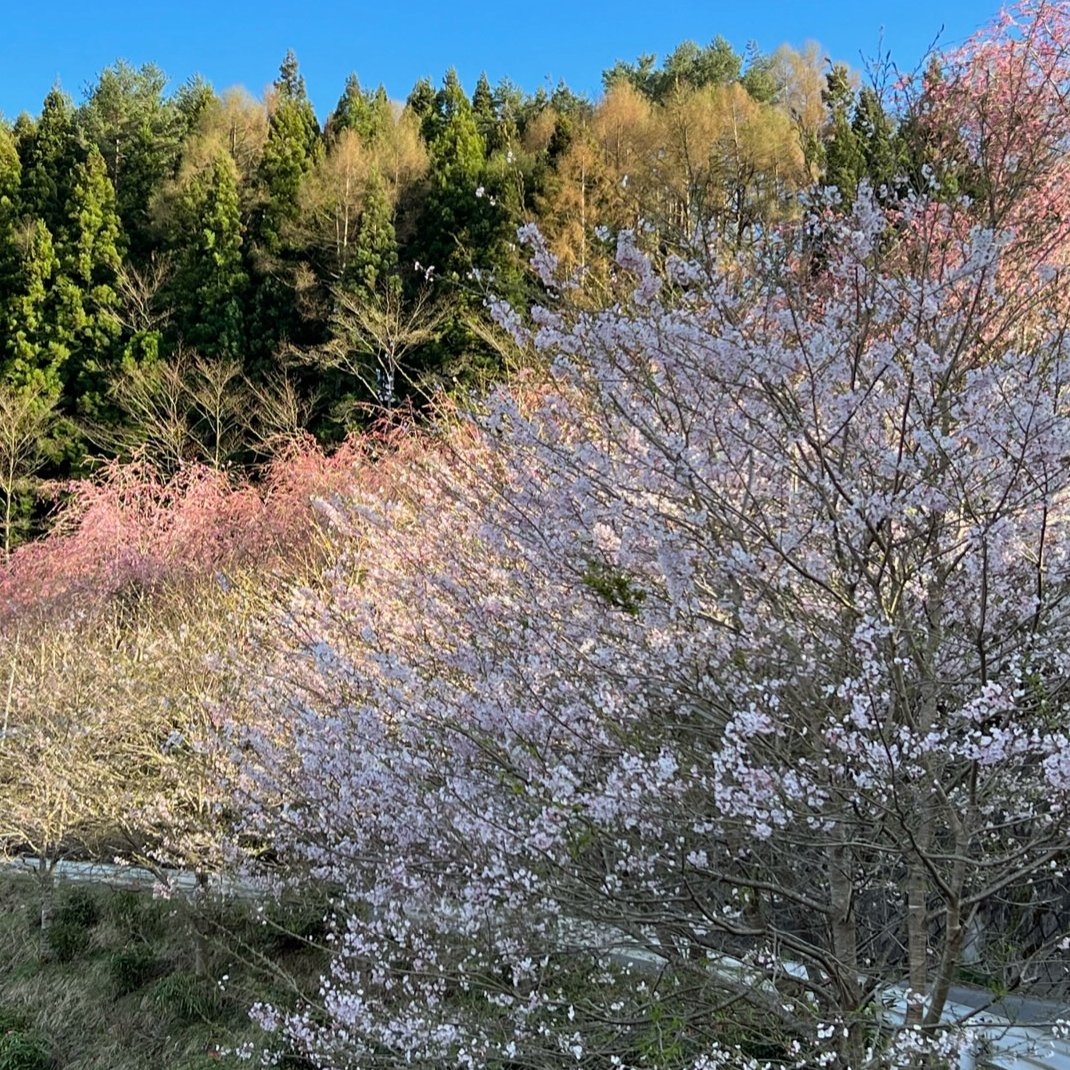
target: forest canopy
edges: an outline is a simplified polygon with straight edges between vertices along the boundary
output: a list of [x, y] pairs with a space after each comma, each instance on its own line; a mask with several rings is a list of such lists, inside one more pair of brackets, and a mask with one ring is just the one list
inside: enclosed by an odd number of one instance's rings
[[[723, 40], [613, 66], [598, 98], [423, 79], [402, 106], [351, 78], [322, 127], [291, 55], [264, 101], [194, 83], [168, 97], [159, 71], [115, 66], [77, 107], [58, 90], [0, 137], [0, 480], [5, 560], [0, 575], [0, 850], [34, 860], [46, 947], [60, 861], [108, 858], [152, 866], [165, 894], [180, 869], [207, 903], [210, 880], [225, 873], [265, 901], [284, 890], [318, 905], [313, 932], [283, 934], [320, 955], [312, 980], [274, 972], [271, 992], [248, 1005], [264, 1064], [343, 1068], [678, 1070], [930, 1070], [986, 1057], [1012, 994], [1065, 1006], [1070, 974], [1070, 156], [1070, 5], [1028, 0], [885, 94], [811, 50], [739, 55]], [[39, 519], [46, 484], [58, 502], [50, 533], [16, 545]], [[196, 908], [188, 958], [202, 981], [210, 977]]]
[[594, 295], [610, 273], [616, 234], [632, 229], [659, 258], [700, 244], [714, 256], [743, 254], [771, 229], [800, 216], [803, 195], [816, 181], [835, 186], [848, 203], [862, 180], [880, 188], [908, 174], [921, 148], [894, 108], [841, 65], [831, 66], [817, 46], [740, 53], [720, 36], [705, 46], [685, 41], [659, 62], [650, 54], [603, 71], [604, 94], [594, 101], [565, 86], [529, 94], [505, 78], [494, 87], [483, 75], [469, 92], [450, 69], [438, 84], [421, 77], [403, 103], [350, 75], [323, 124], [318, 120], [294, 54], [288, 53], [262, 99], [193, 79], [172, 92], [160, 68], [118, 62], [103, 71], [77, 103], [55, 86], [37, 113], [0, 123], [0, 373], [4, 552], [42, 528], [42, 481], [88, 476], [109, 458], [147, 457], [173, 470], [185, 462], [249, 465], [295, 431], [307, 429], [328, 445], [401, 405], [422, 407], [435, 391], [483, 388], [507, 370], [485, 314], [489, 298], [523, 305], [539, 298], [515, 238], [519, 226], [535, 223], [554, 254]]

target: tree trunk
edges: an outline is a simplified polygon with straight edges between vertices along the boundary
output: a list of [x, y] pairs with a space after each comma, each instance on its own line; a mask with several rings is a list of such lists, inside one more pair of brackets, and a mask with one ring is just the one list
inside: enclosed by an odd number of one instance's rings
[[857, 952], [857, 932], [853, 898], [853, 852], [842, 824], [839, 829], [839, 841], [829, 849], [829, 882], [832, 948], [839, 970], [839, 975], [836, 979], [845, 1020], [849, 1023], [846, 1035], [837, 1041], [842, 1065], [846, 1068], [861, 1065], [864, 1051], [865, 1037], [861, 1023], [851, 1023], [851, 1012], [858, 1010], [861, 997], [860, 976]]
[[51, 954], [48, 936], [51, 927], [54, 911], [54, 862], [50, 862], [46, 856], [42, 855], [38, 862], [37, 874], [40, 899], [40, 910], [39, 914], [40, 928], [40, 955], [42, 960], [47, 960]]
[[193, 972], [199, 978], [208, 977], [208, 966], [207, 943], [202, 922], [202, 912], [207, 902], [207, 875], [199, 870], [196, 874], [197, 886], [190, 901], [190, 922], [189, 926], [193, 955]]

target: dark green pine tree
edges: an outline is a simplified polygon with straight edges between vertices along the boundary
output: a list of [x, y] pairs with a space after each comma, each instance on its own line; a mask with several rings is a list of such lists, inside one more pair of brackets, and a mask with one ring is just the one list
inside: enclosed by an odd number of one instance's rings
[[121, 264], [122, 231], [117, 209], [116, 193], [99, 150], [94, 146], [89, 150], [85, 162], [76, 166], [67, 215], [67, 235], [61, 247], [61, 265], [66, 275], [78, 283], [84, 291], [89, 292], [98, 287], [111, 288]]
[[180, 196], [175, 213], [176, 236], [174, 250], [176, 266], [172, 287], [176, 329], [181, 340], [207, 358], [226, 357], [241, 360], [244, 356], [243, 299], [247, 283], [242, 257], [242, 238], [237, 169], [230, 155], [220, 148], [209, 164], [192, 180]]
[[740, 78], [740, 82], [752, 98], [760, 103], [769, 104], [776, 99], [782, 87], [776, 55], [762, 53], [755, 42], [749, 42], [746, 51], [746, 68]]
[[851, 120], [854, 102], [854, 95], [845, 65], [836, 64], [828, 75], [823, 97], [829, 112], [824, 141], [825, 170], [822, 183], [825, 187], [838, 190], [842, 205], [847, 206], [853, 203], [857, 190], [858, 183], [865, 172], [865, 158]]
[[436, 131], [436, 119], [435, 110], [437, 94], [430, 79], [424, 76], [416, 82], [407, 99], [406, 106], [417, 118], [421, 124], [421, 132], [425, 142], [430, 143]]
[[[131, 258], [139, 263], [147, 259], [155, 239], [150, 213], [150, 201], [162, 182], [173, 176], [177, 168], [183, 139], [189, 130], [189, 123], [175, 99], [165, 99], [166, 75], [152, 63], [137, 69], [123, 60], [103, 71], [75, 118], [85, 140], [99, 149], [116, 193], [118, 210]], [[179, 97], [184, 101], [189, 97], [185, 90]]]
[[36, 126], [35, 120], [25, 110], [17, 118], [12, 126], [11, 131], [20, 160], [26, 159], [31, 150], [31, 144], [35, 134]]
[[372, 145], [381, 137], [392, 117], [389, 100], [382, 84], [373, 92], [363, 91], [356, 74], [352, 73], [348, 77], [344, 91], [326, 124], [325, 138], [328, 143], [335, 141], [345, 129], [356, 131], [364, 145]]
[[268, 136], [258, 172], [265, 196], [264, 206], [257, 228], [257, 241], [270, 255], [282, 252], [286, 244], [288, 227], [296, 220], [299, 213], [299, 194], [302, 181], [317, 159], [322, 149], [319, 125], [306, 92], [304, 80], [299, 74], [297, 61], [292, 51], [287, 53], [274, 84], [274, 98], [270, 119]]
[[471, 105], [460, 84], [455, 70], [451, 69], [445, 77], [442, 89], [437, 93], [431, 128], [435, 132], [430, 144], [430, 187], [423, 210], [420, 231], [422, 250], [421, 262], [454, 281], [462, 280], [479, 258], [479, 251], [473, 247], [473, 232], [482, 216], [492, 207], [480, 182], [485, 161], [485, 144], [479, 133]]
[[494, 107], [498, 122], [495, 139], [488, 146], [489, 151], [505, 148], [520, 142], [527, 123], [538, 114], [532, 97], [527, 97], [520, 87], [511, 82], [507, 77], [503, 77], [495, 87], [493, 93]]
[[867, 85], [861, 89], [852, 125], [855, 136], [862, 155], [865, 175], [878, 198], [886, 201], [893, 198], [903, 178], [903, 165], [900, 154], [900, 145], [893, 120], [885, 110], [876, 91]]
[[61, 313], [56, 284], [59, 274], [59, 262], [48, 227], [40, 219], [24, 224], [17, 234], [17, 245], [11, 289], [2, 307], [3, 322], [0, 326], [0, 380], [40, 392], [44, 397], [59, 398], [62, 390], [62, 372], [73, 346], [73, 338], [68, 330], [69, 317]]
[[701, 48], [692, 41], [684, 41], [665, 59], [662, 70], [648, 82], [648, 92], [657, 100], [663, 100], [679, 88], [713, 85], [725, 85], [739, 80], [743, 59], [723, 36], [718, 35], [708, 46]]
[[643, 53], [633, 65], [619, 59], [612, 68], [602, 71], [602, 85], [607, 92], [620, 83], [629, 83], [639, 92], [649, 97], [657, 96], [661, 74], [655, 70], [657, 57], [655, 53]]
[[81, 156], [71, 100], [55, 86], [45, 98], [41, 115], [31, 131], [26, 131], [20, 145], [22, 167], [21, 186], [22, 207], [25, 214], [44, 221], [54, 239], [59, 238], [67, 223], [67, 208], [74, 169]]
[[251, 371], [271, 365], [280, 346], [287, 341], [305, 345], [317, 340], [317, 335], [301, 317], [290, 277], [294, 266], [306, 258], [305, 251], [298, 246], [295, 225], [300, 215], [302, 183], [324, 149], [318, 124], [293, 52], [288, 52], [274, 85], [268, 133], [257, 176], [262, 207], [254, 214], [250, 230], [252, 242], [253, 290], [247, 321], [247, 365]]
[[183, 84], [169, 101], [169, 105], [174, 108], [177, 118], [180, 142], [185, 140], [196, 127], [200, 120], [218, 100], [212, 86], [199, 75], [194, 75]]
[[438, 286], [449, 290], [451, 314], [439, 339], [411, 359], [413, 376], [428, 384], [451, 382], [473, 384], [497, 373], [497, 358], [468, 326], [467, 315], [481, 303], [488, 289], [511, 296], [511, 258], [505, 249], [520, 213], [514, 167], [507, 151], [499, 151], [488, 161], [471, 103], [462, 90], [455, 72], [449, 71], [437, 96], [432, 129], [437, 131], [429, 148], [431, 161], [429, 187], [417, 232], [421, 245], [416, 259], [434, 268]]
[[6, 302], [13, 293], [18, 259], [16, 240], [20, 210], [21, 167], [14, 132], [0, 121], [0, 311], [4, 308]]
[[472, 111], [477, 129], [485, 144], [489, 146], [494, 139], [498, 120], [493, 92], [485, 72], [480, 74], [472, 97]]
[[104, 414], [108, 382], [120, 359], [119, 338], [121, 331], [117, 312], [119, 301], [115, 286], [122, 259], [122, 234], [114, 189], [103, 158], [95, 145], [90, 148], [86, 160], [75, 168], [64, 236], [58, 247], [61, 275], [56, 285], [72, 336], [72, 353], [65, 369], [66, 409], [73, 415], [98, 419]]
[[391, 284], [398, 274], [398, 248], [392, 211], [385, 183], [377, 170], [373, 170], [369, 178], [368, 188], [362, 208], [359, 229], [352, 257], [347, 285], [373, 293]]
[[[20, 220], [19, 196], [21, 169], [14, 134], [0, 121], [0, 389], [21, 388], [41, 389], [46, 392], [40, 403], [46, 406], [58, 396], [58, 378], [47, 365], [48, 350], [49, 288], [54, 277], [55, 262], [34, 264], [23, 259], [24, 244], [32, 242], [38, 227], [48, 236], [43, 224], [23, 224]], [[34, 500], [32, 493], [8, 485], [2, 502], [3, 552], [9, 549], [14, 528], [20, 527], [32, 514]], [[53, 445], [47, 432], [35, 442], [35, 447], [47, 456]], [[34, 278], [34, 268], [41, 268], [40, 277]], [[46, 362], [43, 368], [39, 361], [43, 356]]]
[[17, 215], [19, 194], [21, 182], [21, 166], [15, 132], [0, 119], [0, 220], [13, 218]]

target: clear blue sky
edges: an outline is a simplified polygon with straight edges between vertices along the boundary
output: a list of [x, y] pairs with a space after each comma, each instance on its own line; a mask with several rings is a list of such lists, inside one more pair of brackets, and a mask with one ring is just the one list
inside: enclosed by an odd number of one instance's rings
[[316, 110], [324, 117], [337, 101], [348, 72], [354, 69], [365, 86], [383, 82], [392, 98], [403, 99], [418, 77], [428, 74], [437, 85], [447, 67], [455, 66], [469, 90], [484, 68], [493, 83], [506, 74], [529, 93], [563, 79], [575, 90], [598, 95], [600, 72], [618, 59], [634, 60], [642, 51], [664, 55], [685, 38], [704, 44], [720, 33], [741, 51], [752, 38], [766, 52], [784, 41], [800, 46], [807, 39], [819, 40], [828, 55], [859, 67], [879, 52], [881, 37], [901, 69], [912, 69], [938, 33], [944, 46], [956, 45], [995, 14], [999, 2], [901, 0], [881, 6], [862, 0], [811, 3], [771, 0], [720, 2], [695, 0], [531, 1], [391, 0], [186, 0], [179, 2], [112, 0], [14, 0], [0, 7], [0, 113], [12, 118], [24, 109], [37, 114], [43, 97], [56, 79], [78, 101], [99, 71], [120, 57], [136, 64], [156, 62], [176, 85], [198, 72], [219, 89], [238, 84], [258, 94], [271, 82], [288, 47], [296, 50]]

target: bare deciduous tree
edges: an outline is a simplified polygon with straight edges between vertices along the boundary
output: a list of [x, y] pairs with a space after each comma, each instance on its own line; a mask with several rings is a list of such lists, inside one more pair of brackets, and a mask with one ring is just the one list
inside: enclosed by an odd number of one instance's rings
[[331, 339], [325, 346], [297, 355], [298, 359], [317, 366], [337, 369], [356, 379], [366, 394], [381, 408], [388, 409], [397, 403], [397, 380], [407, 358], [414, 350], [438, 337], [449, 315], [449, 309], [444, 299], [428, 284], [411, 299], [406, 297], [397, 278], [387, 278], [370, 294], [339, 289], [335, 291]]
[[96, 427], [93, 432], [97, 442], [114, 452], [140, 455], [171, 472], [187, 462], [201, 461], [220, 469], [245, 449], [264, 454], [302, 434], [313, 409], [314, 398], [303, 396], [282, 372], [259, 384], [248, 380], [237, 361], [226, 359], [210, 360], [188, 351], [180, 351], [174, 358], [138, 365], [128, 364], [111, 383], [112, 398], [125, 417], [123, 424]]

